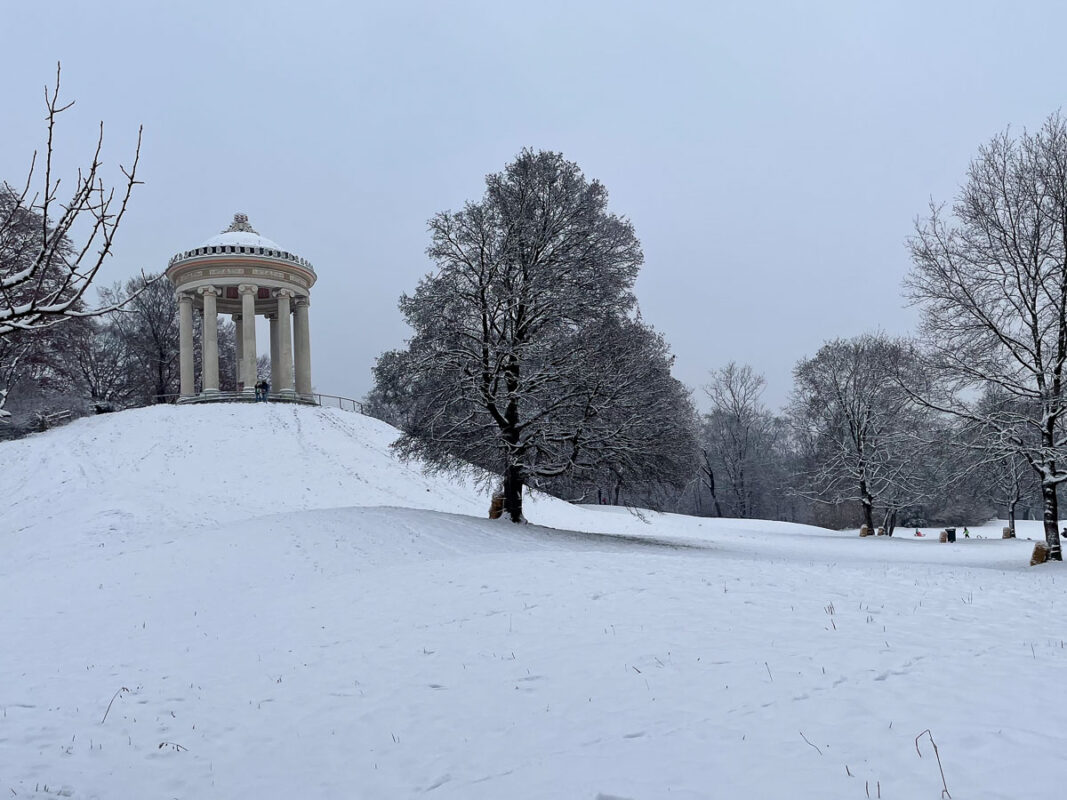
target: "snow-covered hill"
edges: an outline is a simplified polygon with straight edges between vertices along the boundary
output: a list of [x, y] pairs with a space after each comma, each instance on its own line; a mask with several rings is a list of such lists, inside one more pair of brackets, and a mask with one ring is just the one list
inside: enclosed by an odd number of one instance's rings
[[536, 497], [525, 509], [535, 526], [488, 521], [485, 493], [464, 482], [426, 476], [390, 455], [394, 429], [359, 415], [312, 408], [222, 405], [154, 408], [96, 417], [0, 447], [0, 605], [0, 791], [13, 797], [303, 798], [308, 797], [592, 798], [939, 797], [943, 784], [933, 752], [920, 731], [932, 730], [953, 798], [1058, 798], [1067, 775], [1065, 712], [1055, 687], [1067, 663], [1063, 565], [1026, 568], [1031, 542], [1001, 540], [995, 523], [950, 546], [928, 538], [867, 539], [792, 524], [631, 514]]

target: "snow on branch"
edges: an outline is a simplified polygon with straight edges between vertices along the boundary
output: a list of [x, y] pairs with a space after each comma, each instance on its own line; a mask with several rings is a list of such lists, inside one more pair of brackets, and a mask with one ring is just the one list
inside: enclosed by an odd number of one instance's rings
[[[122, 308], [132, 297], [100, 307], [89, 308], [84, 297], [114, 245], [115, 236], [127, 210], [134, 186], [140, 183], [136, 177], [141, 145], [141, 128], [131, 166], [119, 166], [123, 179], [118, 187], [105, 185], [102, 173], [103, 122], [88, 167], [79, 168], [72, 191], [65, 200], [60, 197], [61, 178], [54, 176], [54, 139], [59, 116], [73, 106], [73, 102], [60, 102], [60, 68], [57, 64], [55, 87], [45, 87], [47, 140], [42, 167], [35, 151], [24, 185], [19, 189], [0, 181], [0, 335], [40, 330], [73, 318], [95, 316]], [[42, 180], [39, 190], [33, 187], [37, 176]]]

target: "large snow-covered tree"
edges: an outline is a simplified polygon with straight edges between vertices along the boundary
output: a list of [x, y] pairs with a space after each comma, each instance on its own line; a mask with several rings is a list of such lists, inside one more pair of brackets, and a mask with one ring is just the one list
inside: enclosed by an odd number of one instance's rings
[[399, 305], [414, 334], [405, 350], [383, 354], [376, 369], [376, 398], [398, 416], [404, 432], [397, 449], [440, 469], [463, 469], [471, 463], [501, 476], [506, 513], [515, 521], [521, 520], [523, 486], [581, 472], [591, 473], [607, 464], [633, 465], [650, 452], [650, 417], [674, 412], [653, 396], [669, 382], [669, 354], [640, 322], [632, 287], [644, 257], [630, 222], [608, 211], [606, 189], [558, 153], [525, 150], [501, 172], [487, 176], [485, 195], [459, 211], [438, 213], [429, 223], [432, 240], [428, 253], [437, 267]]
[[[1017, 136], [1006, 130], [978, 150], [951, 210], [932, 204], [927, 218], [919, 220], [910, 244], [913, 266], [905, 290], [923, 311], [921, 335], [940, 381], [938, 391], [923, 398], [925, 402], [986, 430], [991, 452], [1020, 454], [1037, 475], [1041, 486], [1045, 535], [1051, 558], [1061, 560], [1057, 487], [1067, 480], [1063, 457], [1067, 404], [1067, 121], [1058, 113], [1049, 117], [1038, 131]], [[1011, 403], [983, 405], [990, 390], [1012, 399]]]

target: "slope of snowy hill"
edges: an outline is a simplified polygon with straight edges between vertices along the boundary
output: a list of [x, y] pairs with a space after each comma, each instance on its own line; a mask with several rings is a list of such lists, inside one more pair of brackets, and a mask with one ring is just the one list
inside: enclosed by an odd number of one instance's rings
[[[865, 798], [976, 798], [1058, 798], [1067, 775], [1065, 707], [1057, 688], [1067, 662], [1063, 565], [1026, 566], [1032, 542], [1000, 540], [995, 522], [950, 546], [932, 536], [871, 539], [786, 523], [702, 519], [573, 506], [541, 496], [527, 502], [531, 526], [486, 520], [486, 494], [464, 481], [429, 476], [394, 459], [388, 446], [397, 432], [377, 421], [338, 411], [268, 405], [149, 408], [81, 420], [61, 429], [0, 445], [0, 604], [0, 792], [13, 797], [353, 798]], [[945, 785], [928, 736], [937, 742]], [[1022, 535], [1041, 535], [1035, 522]]]

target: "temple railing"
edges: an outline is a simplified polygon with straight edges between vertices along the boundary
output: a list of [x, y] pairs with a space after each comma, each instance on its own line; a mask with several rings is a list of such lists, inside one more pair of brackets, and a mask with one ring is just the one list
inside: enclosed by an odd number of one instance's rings
[[[364, 414], [364, 407], [361, 401], [345, 397], [319, 393], [302, 394], [269, 392], [265, 402], [298, 403], [338, 409], [350, 412]], [[185, 398], [175, 395], [161, 395], [156, 397], [156, 402], [166, 402], [184, 404], [190, 404], [214, 402], [256, 402], [255, 395], [243, 392], [225, 392], [221, 391], [208, 394], [200, 394]]]
[[323, 407], [338, 408], [342, 410], [363, 414], [365, 414], [364, 408], [362, 402], [349, 398], [315, 393], [304, 397], [313, 398], [316, 404]]

